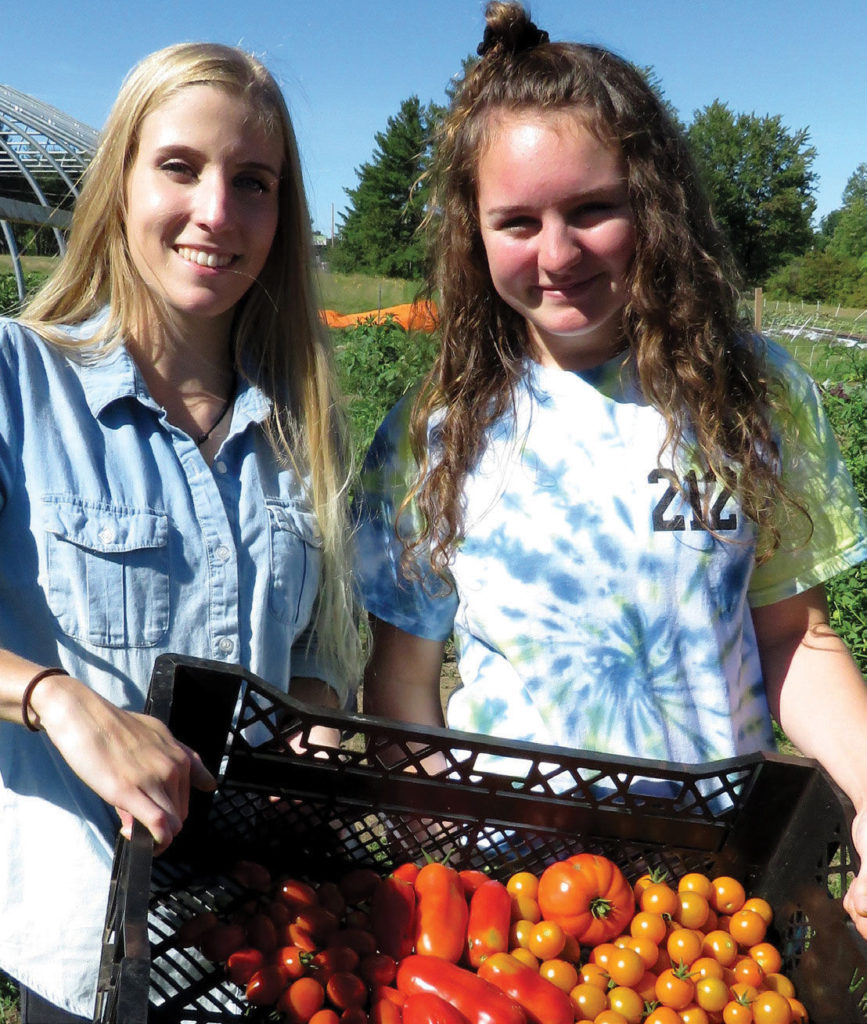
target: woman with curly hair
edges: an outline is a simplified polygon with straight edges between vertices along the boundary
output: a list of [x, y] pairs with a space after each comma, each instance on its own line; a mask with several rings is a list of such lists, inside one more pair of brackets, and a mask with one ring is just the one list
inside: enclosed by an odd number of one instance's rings
[[234, 47], [184, 42], [146, 57], [128, 76], [112, 109], [77, 202], [67, 251], [56, 271], [17, 320], [0, 321], [0, 856], [0, 965], [21, 983], [23, 1024], [91, 1020], [116, 834], [140, 820], [161, 850], [178, 834], [186, 815], [190, 788], [215, 785], [198, 756], [142, 711], [155, 657], [169, 652], [240, 665], [306, 701], [337, 707], [351, 698], [361, 667], [348, 555], [347, 471], [331, 344], [319, 320], [313, 285], [312, 239], [296, 141], [281, 90], [261, 61]]
[[[829, 625], [822, 583], [867, 556], [867, 525], [812, 382], [780, 348], [756, 335], [738, 316], [735, 274], [681, 134], [639, 72], [614, 54], [594, 46], [551, 42], [515, 3], [490, 3], [480, 57], [460, 85], [437, 138], [430, 217], [442, 339], [438, 359], [417, 393], [394, 409], [378, 432], [366, 462], [359, 537], [364, 594], [375, 640], [364, 683], [365, 710], [402, 720], [442, 725], [439, 683], [444, 644], [454, 634], [462, 685], [448, 701], [448, 726], [499, 737], [691, 764], [773, 748], [772, 714], [802, 751], [820, 759], [860, 810], [855, 844], [866, 855], [867, 699], [858, 667]], [[846, 898], [867, 914], [867, 877]]]

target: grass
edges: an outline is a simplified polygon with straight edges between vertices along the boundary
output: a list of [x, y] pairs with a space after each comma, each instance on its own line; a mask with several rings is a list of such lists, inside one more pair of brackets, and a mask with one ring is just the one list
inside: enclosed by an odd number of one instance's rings
[[334, 310], [343, 314], [369, 311], [413, 301], [416, 297], [420, 287], [418, 282], [384, 278], [376, 278], [358, 274], [340, 274], [321, 271], [316, 275], [321, 298], [320, 304], [322, 308]]

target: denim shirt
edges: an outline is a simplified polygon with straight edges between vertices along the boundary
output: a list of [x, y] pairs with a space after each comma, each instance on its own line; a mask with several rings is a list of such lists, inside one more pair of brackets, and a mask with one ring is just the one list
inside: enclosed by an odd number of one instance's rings
[[[301, 479], [275, 459], [260, 426], [270, 406], [257, 388], [240, 384], [228, 435], [210, 468], [190, 436], [168, 422], [125, 348], [86, 362], [71, 358], [14, 322], [0, 319], [0, 646], [45, 666], [60, 665], [121, 708], [141, 711], [155, 658], [168, 651], [240, 664], [285, 691], [293, 674], [326, 678], [307, 633], [317, 594], [321, 560], [315, 520]], [[117, 815], [70, 771], [44, 733], [32, 734], [17, 723], [0, 725], [0, 966], [49, 1000], [85, 1017], [92, 1014]]]

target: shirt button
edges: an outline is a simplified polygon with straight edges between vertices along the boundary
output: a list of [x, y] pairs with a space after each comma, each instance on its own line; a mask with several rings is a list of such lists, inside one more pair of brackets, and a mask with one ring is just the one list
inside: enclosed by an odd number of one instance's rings
[[228, 654], [232, 652], [234, 648], [234, 643], [232, 639], [228, 637], [222, 637], [218, 643], [218, 649], [223, 654]]
[[110, 526], [104, 526], [99, 532], [98, 537], [101, 543], [105, 545], [111, 544], [116, 539], [116, 533], [114, 528]]
[[219, 474], [225, 474], [227, 471], [227, 464], [223, 460], [219, 460], [214, 463], [213, 469]]
[[215, 550], [215, 555], [218, 560], [223, 563], [227, 562], [231, 555], [230, 549], [225, 545], [220, 545]]

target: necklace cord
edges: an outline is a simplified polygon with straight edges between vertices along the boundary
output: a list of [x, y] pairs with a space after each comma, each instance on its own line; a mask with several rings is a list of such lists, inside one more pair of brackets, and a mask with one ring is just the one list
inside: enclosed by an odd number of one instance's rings
[[234, 400], [235, 394], [235, 389], [233, 388], [213, 423], [207, 431], [194, 437], [195, 444], [200, 447], [206, 442], [213, 432], [226, 416]]

